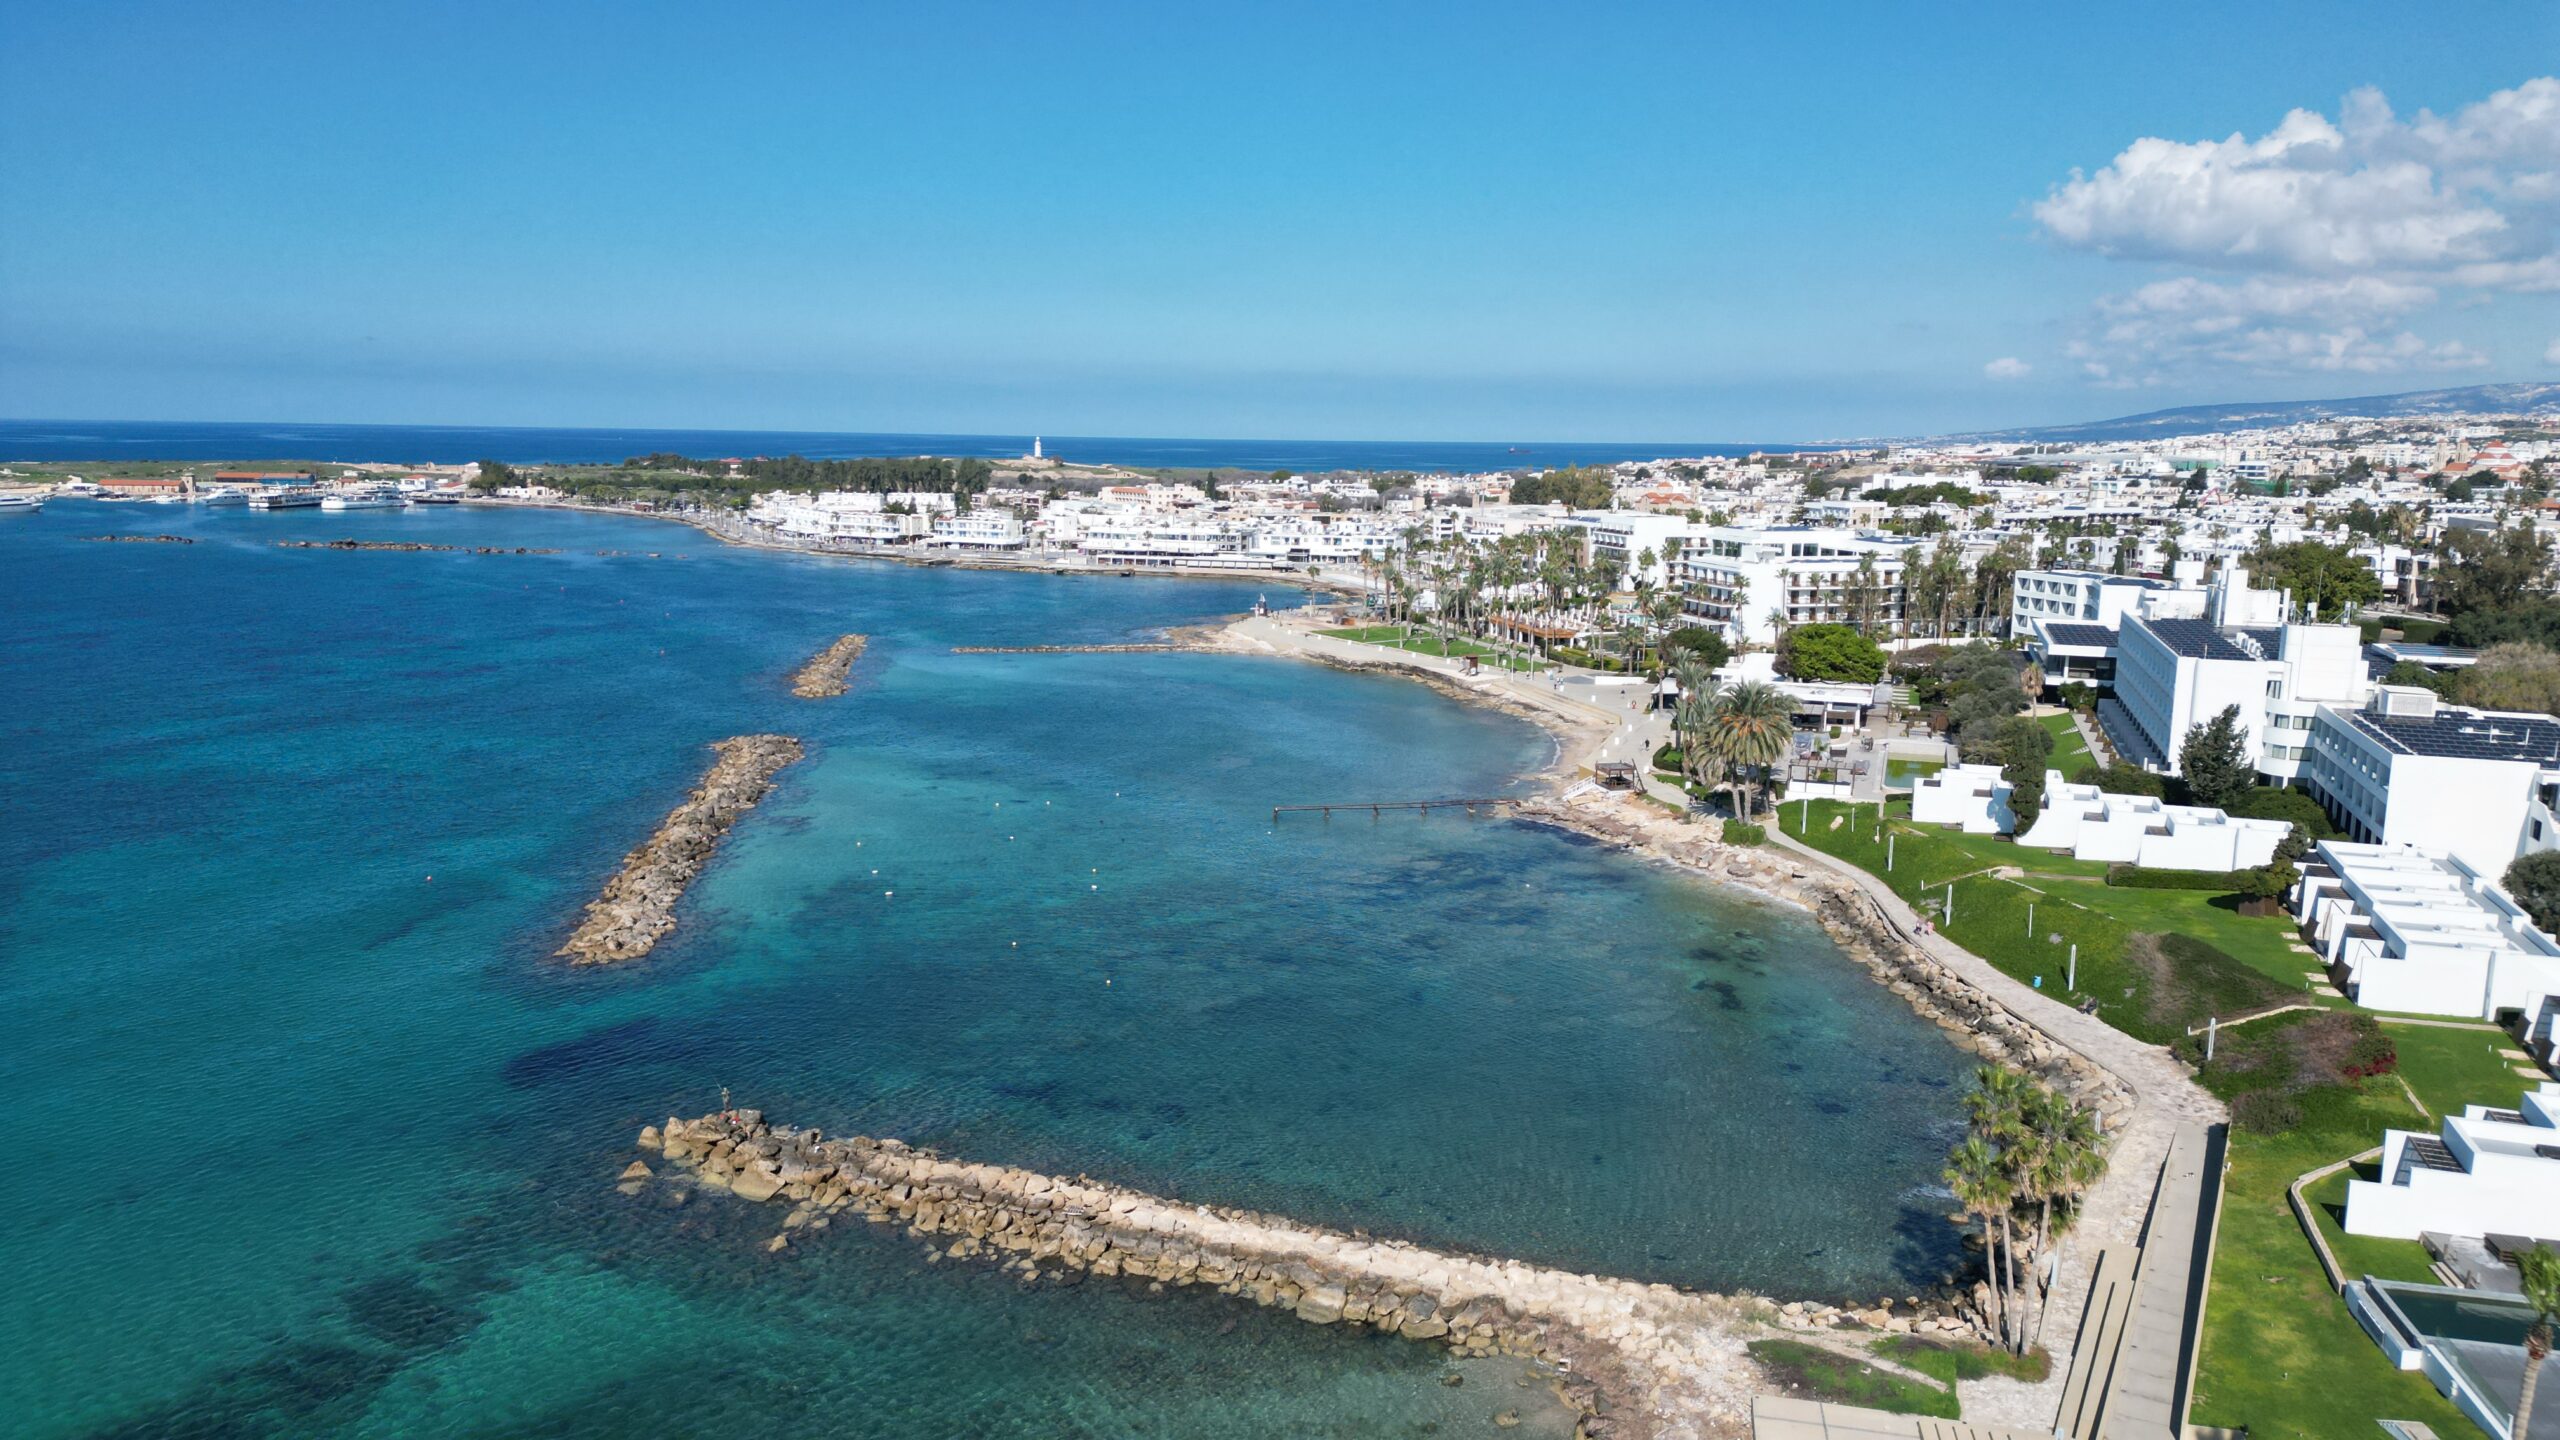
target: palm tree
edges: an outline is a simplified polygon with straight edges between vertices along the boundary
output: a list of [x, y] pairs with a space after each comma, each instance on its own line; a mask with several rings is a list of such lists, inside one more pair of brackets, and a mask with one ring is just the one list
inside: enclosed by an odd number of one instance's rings
[[1788, 754], [1792, 744], [1792, 702], [1784, 692], [1765, 682], [1747, 681], [1728, 687], [1716, 696], [1709, 719], [1709, 748], [1718, 759], [1735, 770], [1737, 791], [1737, 814], [1744, 820], [1757, 813], [1756, 795], [1748, 779], [1750, 770], [1771, 768]]
[[2513, 1440], [2528, 1440], [2528, 1430], [2535, 1403], [2539, 1372], [2553, 1345], [2555, 1323], [2560, 1325], [2560, 1251], [2539, 1245], [2519, 1256], [2520, 1289], [2536, 1315], [2526, 1335], [2526, 1358], [2514, 1422]]
[[1943, 1177], [1966, 1214], [1981, 1221], [1990, 1281], [1995, 1332], [2006, 1336], [2009, 1328], [1994, 1221], [2008, 1212], [2012, 1197], [2011, 1181], [2001, 1162], [1999, 1153], [1984, 1136], [1974, 1133], [1958, 1144], [1950, 1155]]
[[2025, 1155], [2019, 1167], [2023, 1193], [2038, 1204], [2034, 1244], [2038, 1262], [2036, 1323], [2032, 1342], [2021, 1336], [2019, 1354], [2031, 1344], [2040, 1344], [2049, 1305], [2049, 1293], [2058, 1276], [2059, 1252], [2054, 1215], [2055, 1199], [2074, 1200], [2104, 1171], [2103, 1142], [2095, 1114], [2056, 1092], [2035, 1086], [2021, 1112], [2019, 1130]]

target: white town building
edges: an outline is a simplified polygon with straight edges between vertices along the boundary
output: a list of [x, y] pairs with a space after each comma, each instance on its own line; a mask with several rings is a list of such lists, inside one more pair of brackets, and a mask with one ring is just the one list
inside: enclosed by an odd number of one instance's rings
[[2245, 571], [2231, 569], [2215, 581], [2204, 619], [2127, 616], [2118, 637], [2113, 696], [2101, 701], [2099, 715], [2120, 754], [2155, 770], [2173, 770], [2188, 731], [2234, 706], [2255, 770], [2274, 784], [2290, 783], [2301, 771], [2316, 713], [2324, 705], [2359, 705], [2371, 688], [2358, 629], [2354, 625], [2281, 623], [2282, 597], [2251, 589]]
[[1915, 822], [1956, 826], [1969, 834], [2002, 834], [2014, 830], [2016, 821], [2009, 801], [2013, 788], [1998, 765], [1957, 764], [1918, 778], [1912, 786], [1912, 818]]
[[2077, 859], [2130, 864], [2145, 869], [2221, 872], [2266, 866], [2292, 829], [2290, 821], [2232, 817], [2219, 808], [2168, 804], [2156, 797], [2107, 793], [2094, 786], [2067, 783], [2058, 771], [2048, 770], [2036, 822], [2017, 841], [2023, 846], [2070, 851]]
[[2455, 856], [2443, 852], [2332, 839], [2316, 845], [2290, 898], [2291, 909], [2338, 989], [2361, 1006], [2378, 1010], [2496, 1020], [2505, 1012], [2536, 1017], [2560, 988], [2560, 943], [2539, 929], [2509, 893]]
[[2345, 1228], [2349, 1234], [2410, 1239], [2429, 1233], [2474, 1237], [2506, 1235], [2540, 1239], [2560, 1239], [2560, 1083], [2546, 1083], [2524, 1094], [2514, 1110], [2470, 1104], [2460, 1116], [2447, 1116], [2436, 1133], [2386, 1130], [2378, 1180], [2349, 1182]]

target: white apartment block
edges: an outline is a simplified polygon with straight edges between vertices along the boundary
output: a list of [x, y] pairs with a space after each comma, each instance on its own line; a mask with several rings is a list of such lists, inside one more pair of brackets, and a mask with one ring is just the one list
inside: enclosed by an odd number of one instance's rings
[[2537, 928], [2512, 896], [2461, 859], [2447, 852], [2331, 839], [2316, 845], [2290, 898], [2290, 907], [2337, 987], [2363, 1008], [2496, 1021], [2503, 1012], [2537, 1015], [2560, 988], [2560, 943]]
[[2352, 625], [2281, 624], [2282, 598], [2250, 589], [2245, 572], [2232, 569], [2217, 580], [2208, 599], [2208, 619], [2127, 617], [2118, 635], [2113, 696], [2101, 701], [2099, 715], [2120, 754], [2158, 771], [2173, 771], [2188, 730], [2236, 705], [2255, 769], [2273, 783], [2289, 783], [2301, 770], [2316, 712], [2324, 705], [2358, 705], [2370, 689], [2359, 631]]
[[1759, 527], [1709, 526], [1691, 530], [1673, 567], [1673, 577], [1685, 593], [1685, 608], [1695, 622], [1720, 627], [1739, 641], [1774, 643], [1777, 631], [1772, 612], [1784, 614], [1787, 625], [1848, 622], [1856, 616], [1855, 596], [1863, 563], [1875, 588], [1874, 617], [1881, 628], [1900, 624], [1905, 605], [1905, 562], [1922, 542], [1906, 538], [1800, 526]]
[[[1566, 522], [1584, 533], [1591, 559], [1612, 561], [1622, 567], [1623, 584], [1632, 584], [1640, 580], [1660, 584], [1670, 580], [1672, 566], [1671, 553], [1687, 543], [1694, 529], [1683, 516], [1631, 511], [1585, 511], [1572, 514]], [[1637, 564], [1649, 554], [1652, 558], [1648, 568]]]
[[2544, 715], [2481, 711], [2443, 704], [2432, 691], [2418, 687], [2379, 686], [2364, 707], [2324, 706], [2316, 714], [2300, 778], [2341, 829], [2355, 840], [2445, 851], [2481, 873], [2498, 874], [2521, 853], [2560, 846], [2560, 821], [2553, 812], [2560, 795], [2560, 720]]

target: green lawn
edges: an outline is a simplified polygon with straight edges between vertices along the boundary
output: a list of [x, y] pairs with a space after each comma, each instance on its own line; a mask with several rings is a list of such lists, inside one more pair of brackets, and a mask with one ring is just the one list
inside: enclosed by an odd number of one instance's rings
[[2054, 735], [2056, 744], [2048, 763], [2051, 768], [2057, 770], [2068, 780], [2075, 776], [2083, 766], [2092, 762], [2092, 757], [2069, 712], [2040, 717], [2039, 722]]
[[2418, 1094], [2418, 1102], [2439, 1117], [2461, 1114], [2464, 1105], [2498, 1105], [2513, 1109], [2517, 1098], [2536, 1083], [2507, 1068], [2514, 1061], [2498, 1059], [2497, 1051], [2516, 1048], [2503, 1033], [2489, 1030], [2456, 1030], [2440, 1025], [2395, 1025], [2385, 1020], [2382, 1029], [2400, 1055], [2400, 1074]]
[[1388, 625], [1380, 625], [1319, 631], [1325, 636], [1426, 655], [1458, 658], [1476, 656], [1482, 664], [1522, 671], [1537, 671], [1547, 668], [1546, 662], [1460, 638], [1443, 636], [1423, 628]]
[[[2475, 1428], [2419, 1375], [2395, 1370], [2349, 1316], [2342, 1301], [2331, 1291], [2286, 1199], [2286, 1187], [2300, 1174], [2379, 1143], [2385, 1129], [2423, 1126], [2392, 1077], [2381, 1075], [2352, 1088], [2332, 1085], [2304, 1094], [2304, 1123], [2277, 1136], [2235, 1130], [2214, 1262], [2192, 1422], [2201, 1425], [2247, 1427], [2252, 1440], [2323, 1440], [2373, 1433], [2376, 1418], [2420, 1420], [2445, 1438], [2476, 1434]], [[2355, 1259], [2405, 1266], [2406, 1252], [2376, 1254], [2359, 1248]]]
[[2039, 1383], [2050, 1375], [2051, 1357], [2043, 1348], [2032, 1348], [2022, 1357], [1975, 1342], [1962, 1342], [1897, 1334], [1873, 1345], [1874, 1353], [1935, 1378], [1952, 1387], [1960, 1380], [1971, 1380], [1994, 1376], [2011, 1376]]
[[[2346, 1277], [2351, 1280], [2367, 1275], [2428, 1284], [2441, 1283], [2433, 1273], [2425, 1247], [2420, 1242], [2347, 1234], [2343, 1223], [2350, 1179], [2376, 1179], [2375, 1166], [2368, 1161], [2323, 1179], [2304, 1191], [2314, 1218]], [[2416, 1123], [2413, 1117], [2396, 1128], [2409, 1128]]]

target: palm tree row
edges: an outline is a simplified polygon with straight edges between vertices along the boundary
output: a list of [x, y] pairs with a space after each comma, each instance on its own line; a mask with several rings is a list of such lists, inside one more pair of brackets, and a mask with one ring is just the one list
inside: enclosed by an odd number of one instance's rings
[[[1981, 1223], [1993, 1325], [2004, 1344], [2020, 1355], [2041, 1341], [2050, 1295], [2059, 1275], [2059, 1235], [2076, 1221], [2080, 1196], [2104, 1173], [2104, 1148], [2095, 1113], [2011, 1069], [1985, 1065], [1975, 1071], [1976, 1090], [1968, 1097], [1969, 1133], [1951, 1151], [1944, 1177], [1969, 1218]], [[2035, 1310], [2031, 1334], [2028, 1309]]]
[[[1619, 562], [1588, 556], [1582, 531], [1569, 529], [1522, 533], [1478, 543], [1456, 534], [1433, 540], [1416, 529], [1408, 530], [1400, 549], [1363, 561], [1363, 569], [1378, 586], [1389, 617], [1409, 629], [1428, 615], [1428, 625], [1441, 635], [1444, 652], [1453, 632], [1481, 641], [1489, 639], [1495, 622], [1507, 615], [1592, 631], [1609, 630], [1603, 610], [1623, 574]], [[1676, 624], [1681, 610], [1677, 593], [1655, 587], [1649, 579], [1639, 583], [1639, 610], [1660, 635]], [[1608, 643], [1628, 654], [1630, 668], [1649, 637], [1633, 625], [1616, 627]], [[1650, 551], [1639, 560], [1639, 569], [1650, 568]]]

